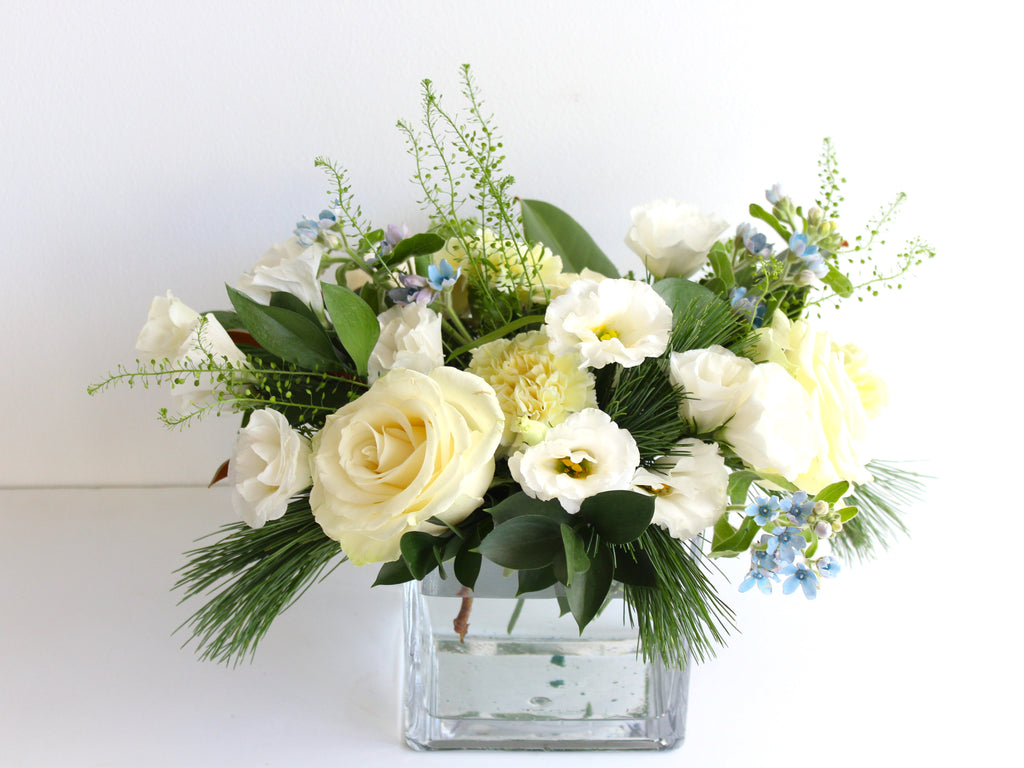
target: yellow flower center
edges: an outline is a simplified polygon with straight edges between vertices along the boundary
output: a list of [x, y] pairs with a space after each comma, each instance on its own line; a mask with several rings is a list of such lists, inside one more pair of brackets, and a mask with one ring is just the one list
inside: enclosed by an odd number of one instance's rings
[[619, 332], [606, 326], [601, 326], [603, 327], [593, 329], [593, 331], [600, 341], [607, 341], [619, 337]]
[[578, 463], [574, 461], [571, 457], [565, 457], [559, 460], [559, 468], [562, 473], [568, 475], [574, 479], [580, 479], [588, 477], [591, 472], [590, 462], [585, 460]]

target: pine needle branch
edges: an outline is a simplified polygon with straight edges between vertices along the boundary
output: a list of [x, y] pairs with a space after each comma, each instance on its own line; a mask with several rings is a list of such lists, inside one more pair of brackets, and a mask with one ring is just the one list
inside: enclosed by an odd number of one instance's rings
[[906, 535], [910, 532], [902, 517], [905, 510], [921, 499], [924, 489], [923, 476], [906, 470], [892, 462], [874, 461], [867, 465], [875, 480], [858, 487], [845, 498], [848, 503], [859, 508], [856, 517], [844, 524], [842, 531], [833, 541], [833, 546], [837, 553], [849, 559], [853, 557], [863, 562], [872, 558], [887, 548], [895, 537]]

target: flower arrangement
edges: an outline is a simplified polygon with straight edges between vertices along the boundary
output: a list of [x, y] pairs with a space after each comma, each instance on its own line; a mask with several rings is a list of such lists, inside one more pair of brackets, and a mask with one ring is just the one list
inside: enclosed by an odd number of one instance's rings
[[227, 526], [218, 539], [189, 552], [176, 588], [207, 599], [187, 623], [203, 657], [231, 662], [252, 654], [273, 619], [329, 568], [342, 562], [380, 567], [375, 585], [420, 580], [435, 569], [471, 590], [485, 558], [515, 574], [520, 595], [558, 584], [581, 631], [600, 610], [614, 584], [620, 584], [644, 654], [678, 666], [713, 653], [734, 619], [707, 576], [709, 558], [749, 557], [750, 569], [738, 589], [816, 595], [823, 581], [837, 575], [842, 557], [869, 555], [903, 527], [898, 510], [918, 489], [916, 476], [866, 453], [866, 431], [886, 402], [886, 390], [857, 347], [837, 343], [811, 316], [822, 304], [878, 292], [934, 252], [913, 240], [888, 269], [855, 275], [902, 198], [884, 210], [852, 247], [837, 228], [840, 179], [832, 145], [824, 142], [819, 201], [805, 211], [774, 186], [749, 212], [767, 234], [743, 223], [730, 235], [726, 221], [670, 199], [634, 208], [625, 242], [639, 260], [624, 277], [572, 217], [549, 203], [513, 197], [500, 142], [467, 66], [463, 71], [464, 120], [444, 108], [430, 81], [424, 81], [422, 127], [401, 122], [430, 226], [423, 232], [371, 226], [355, 202], [345, 170], [318, 157], [333, 186], [333, 204], [269, 251], [227, 291], [231, 309], [199, 313], [170, 293], [154, 299], [136, 345], [142, 355], [133, 369], [119, 367], [90, 391], [118, 383], [168, 383], [175, 405], [159, 414], [169, 426], [183, 425], [210, 413], [242, 415], [234, 451], [213, 479], [228, 482], [239, 522]]

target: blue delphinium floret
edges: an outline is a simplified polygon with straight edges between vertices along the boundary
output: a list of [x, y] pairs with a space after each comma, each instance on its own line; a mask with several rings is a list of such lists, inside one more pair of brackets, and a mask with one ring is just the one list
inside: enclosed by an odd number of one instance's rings
[[428, 282], [433, 289], [440, 292], [455, 285], [461, 273], [461, 266], [456, 270], [446, 259], [442, 259], [439, 265], [430, 265], [428, 268]]
[[751, 504], [746, 508], [745, 513], [746, 517], [753, 517], [755, 522], [760, 526], [763, 526], [777, 518], [781, 512], [780, 501], [778, 497], [771, 496], [757, 498], [755, 502]]
[[803, 563], [790, 563], [780, 568], [779, 574], [789, 576], [783, 583], [783, 594], [791, 594], [798, 588], [802, 588], [807, 599], [815, 599], [819, 585], [819, 581], [817, 575]]

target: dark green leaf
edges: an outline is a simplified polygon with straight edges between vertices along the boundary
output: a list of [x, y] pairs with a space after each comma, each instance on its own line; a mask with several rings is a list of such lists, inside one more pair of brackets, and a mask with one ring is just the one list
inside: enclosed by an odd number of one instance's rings
[[372, 586], [398, 584], [410, 581], [415, 578], [402, 557], [397, 560], [385, 563], [381, 566], [376, 579]]
[[577, 532], [571, 527], [563, 523], [560, 527], [562, 536], [564, 552], [566, 560], [566, 585], [571, 585], [575, 576], [585, 572], [590, 568], [590, 562], [585, 550], [585, 543]]
[[628, 491], [617, 490], [604, 492], [583, 500], [579, 513], [582, 518], [592, 525], [606, 542], [613, 544], [623, 544], [633, 541], [641, 535], [650, 523], [654, 513], [655, 497]]
[[774, 230], [788, 245], [791, 235], [773, 215], [757, 204], [750, 204], [749, 211], [752, 216], [759, 219], [769, 224]]
[[575, 576], [571, 585], [566, 585], [566, 595], [571, 610], [581, 632], [594, 617], [604, 603], [610, 589], [613, 577], [613, 565], [611, 552], [605, 545], [599, 545], [588, 570]]
[[486, 510], [492, 517], [497, 526], [514, 518], [526, 515], [539, 515], [551, 518], [559, 523], [572, 521], [570, 517], [557, 500], [544, 501], [532, 498], [523, 492], [518, 492], [511, 495], [494, 506]]
[[518, 587], [517, 596], [530, 592], [540, 591], [548, 588], [558, 582], [551, 566], [539, 569], [518, 570]]
[[705, 312], [708, 304], [717, 303], [723, 303], [723, 300], [705, 286], [687, 279], [678, 277], [670, 277], [656, 281], [653, 286], [655, 290], [672, 310], [675, 322], [679, 321], [682, 316], [697, 316]]
[[228, 285], [228, 295], [242, 323], [255, 340], [270, 353], [288, 362], [309, 370], [330, 370], [338, 367], [339, 360], [329, 339], [321, 326], [302, 315], [280, 307], [264, 306]]
[[477, 549], [483, 556], [504, 567], [517, 569], [533, 569], [545, 567], [551, 563], [556, 555], [562, 552], [563, 547], [559, 521], [540, 515], [526, 515], [520, 517], [516, 517], [496, 526], [483, 540]]
[[303, 316], [315, 324], [320, 325], [320, 320], [310, 306], [301, 301], [302, 300], [292, 294], [281, 291], [271, 293], [269, 305], [273, 307], [277, 307], [291, 311]]
[[391, 252], [385, 258], [386, 263], [395, 264], [414, 256], [434, 254], [445, 246], [445, 239], [433, 233], [420, 233], [399, 241]]
[[614, 579], [623, 583], [636, 586], [651, 587], [658, 586], [657, 576], [649, 556], [644, 550], [635, 547], [631, 552], [619, 548], [615, 561]]
[[400, 545], [402, 555], [407, 564], [410, 571], [417, 580], [421, 580], [439, 564], [439, 558], [435, 553], [435, 544], [439, 543], [438, 538], [425, 532], [411, 531], [401, 536]]
[[815, 501], [823, 501], [832, 504], [837, 503], [848, 491], [851, 485], [846, 481], [839, 481], [825, 487], [814, 496]]
[[326, 308], [342, 345], [352, 358], [360, 376], [366, 376], [369, 357], [379, 337], [380, 329], [376, 314], [363, 299], [345, 286], [323, 283], [322, 286]]
[[240, 329], [244, 328], [244, 325], [236, 312], [223, 310], [214, 310], [208, 314], [213, 314], [215, 318], [225, 330]]
[[619, 278], [619, 272], [590, 236], [572, 217], [552, 204], [535, 200], [520, 200], [524, 231], [529, 243], [542, 243], [561, 257], [565, 270], [578, 273], [588, 268], [611, 278]]

